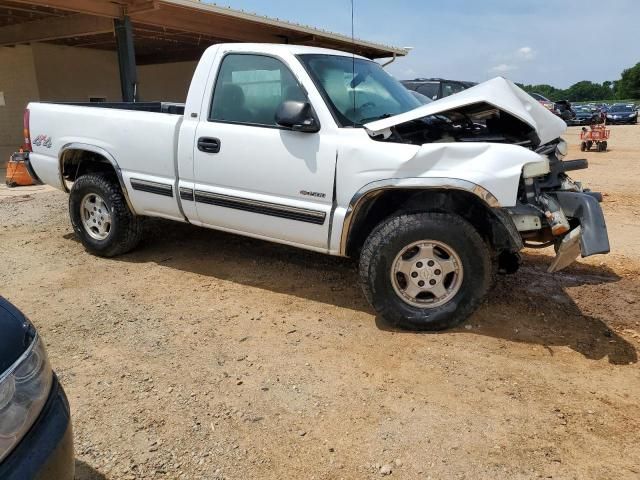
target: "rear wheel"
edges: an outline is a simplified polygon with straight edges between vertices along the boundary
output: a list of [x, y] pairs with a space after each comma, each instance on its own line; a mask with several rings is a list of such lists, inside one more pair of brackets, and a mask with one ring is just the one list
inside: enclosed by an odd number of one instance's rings
[[584, 142], [581, 142], [580, 146], [580, 150], [582, 151], [586, 151], [587, 150], [586, 143], [586, 142], [582, 141]]
[[138, 243], [141, 237], [142, 230], [140, 217], [136, 216], [127, 206], [124, 196], [116, 179], [111, 175], [100, 173], [82, 175], [74, 183], [69, 196], [69, 209], [72, 226], [84, 246], [89, 252], [99, 256], [110, 257], [125, 253], [133, 249]]
[[439, 330], [452, 327], [462, 322], [475, 310], [490, 287], [493, 271], [490, 252], [485, 242], [471, 225], [457, 215], [438, 213], [422, 213], [395, 216], [381, 223], [370, 235], [366, 241], [360, 258], [360, 278], [365, 295], [377, 313], [390, 323], [399, 327], [416, 330]]

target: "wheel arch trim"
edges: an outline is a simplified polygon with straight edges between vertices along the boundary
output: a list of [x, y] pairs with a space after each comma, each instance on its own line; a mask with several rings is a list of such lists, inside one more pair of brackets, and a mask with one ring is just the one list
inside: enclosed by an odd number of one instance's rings
[[497, 198], [490, 192], [482, 186], [466, 180], [446, 177], [413, 178], [385, 179], [372, 182], [364, 186], [354, 194], [346, 210], [341, 234], [339, 255], [346, 256], [348, 243], [354, 221], [357, 217], [361, 207], [366, 204], [367, 200], [383, 191], [392, 190], [455, 190], [469, 192], [477, 197], [490, 208], [497, 208], [501, 207]]
[[115, 172], [126, 202], [130, 210], [136, 215], [136, 212], [131, 201], [121, 170], [114, 156], [103, 148], [95, 145], [77, 142], [72, 142], [64, 145], [59, 152], [58, 159], [59, 164], [58, 166], [61, 185], [65, 192], [69, 192], [63, 176], [63, 170], [64, 160], [67, 152], [72, 151], [82, 151], [91, 152], [99, 155], [105, 159], [113, 168]]

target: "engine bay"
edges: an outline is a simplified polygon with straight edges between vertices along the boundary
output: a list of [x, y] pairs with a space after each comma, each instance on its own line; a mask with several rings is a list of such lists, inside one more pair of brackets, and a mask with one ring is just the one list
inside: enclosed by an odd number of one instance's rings
[[507, 112], [485, 102], [481, 102], [438, 113], [410, 121], [391, 127], [389, 135], [375, 135], [374, 140], [421, 145], [427, 143], [477, 142], [505, 143], [518, 145], [534, 149], [541, 144], [535, 130], [528, 124]]

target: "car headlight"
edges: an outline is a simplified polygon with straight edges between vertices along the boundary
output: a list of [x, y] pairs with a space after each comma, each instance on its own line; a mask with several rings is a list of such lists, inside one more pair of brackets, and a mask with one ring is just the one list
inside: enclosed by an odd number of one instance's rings
[[629, 118], [632, 118], [636, 116], [636, 113], [632, 113], [634, 114], [629, 114]]
[[556, 152], [556, 157], [561, 160], [562, 159], [568, 154], [568, 145], [567, 143], [564, 139], [560, 139], [557, 144], [555, 154]]
[[30, 346], [16, 362], [6, 371], [0, 375], [0, 462], [7, 455], [22, 438], [31, 427], [40, 413], [48, 397], [52, 383], [52, 372], [43, 343], [37, 334]]
[[542, 176], [548, 174], [550, 171], [550, 167], [548, 158], [543, 158], [542, 160], [528, 163], [523, 166], [523, 172], [522, 174], [524, 179]]

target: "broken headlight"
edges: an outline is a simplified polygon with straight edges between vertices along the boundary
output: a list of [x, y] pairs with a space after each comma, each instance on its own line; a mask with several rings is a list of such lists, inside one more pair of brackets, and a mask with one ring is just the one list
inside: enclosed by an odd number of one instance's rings
[[563, 139], [560, 139], [557, 144], [555, 152], [556, 156], [559, 160], [562, 160], [568, 153], [568, 146], [567, 142]]
[[525, 179], [537, 177], [545, 175], [550, 172], [550, 166], [548, 158], [542, 156], [540, 161], [532, 162], [528, 163], [523, 166], [522, 174]]
[[48, 397], [52, 383], [52, 372], [43, 343], [37, 333], [30, 346], [14, 364], [6, 371], [0, 374], [0, 462], [7, 455], [29, 430], [39, 415]]

